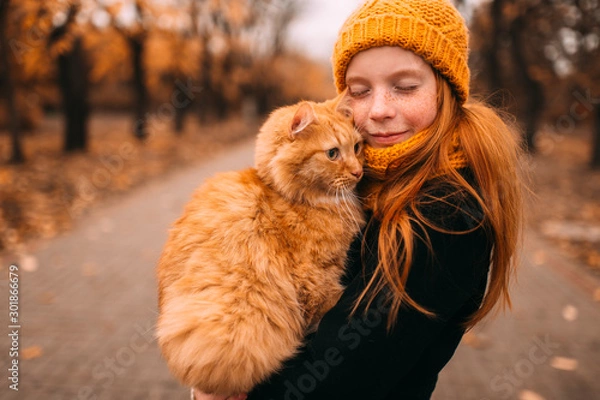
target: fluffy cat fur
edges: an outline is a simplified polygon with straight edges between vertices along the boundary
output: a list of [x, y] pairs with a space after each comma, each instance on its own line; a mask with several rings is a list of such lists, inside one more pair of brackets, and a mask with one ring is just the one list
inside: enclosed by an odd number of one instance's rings
[[351, 116], [341, 97], [322, 103], [305, 102], [273, 111], [256, 137], [255, 168], [220, 174], [208, 180], [196, 191], [180, 219], [175, 222], [158, 265], [159, 315], [157, 326], [158, 343], [172, 373], [184, 384], [207, 393], [229, 395], [246, 392], [281, 367], [282, 362], [294, 354], [308, 330], [314, 328], [324, 313], [336, 303], [342, 291], [340, 281], [350, 243], [363, 224], [363, 215], [354, 189], [362, 174], [362, 139], [353, 127]]

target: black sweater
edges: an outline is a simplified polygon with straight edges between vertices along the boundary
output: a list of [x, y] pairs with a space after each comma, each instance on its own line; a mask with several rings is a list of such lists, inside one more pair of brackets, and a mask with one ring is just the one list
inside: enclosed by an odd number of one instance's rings
[[[454, 354], [464, 332], [461, 324], [480, 306], [485, 290], [490, 259], [491, 243], [485, 232], [482, 212], [471, 198], [441, 185], [435, 185], [425, 192], [443, 200], [428, 202], [419, 210], [437, 225], [456, 232], [475, 228], [471, 233], [451, 234], [413, 224], [416, 240], [412, 266], [407, 283], [407, 291], [416, 302], [436, 314], [433, 319], [409, 307], [401, 307], [396, 324], [391, 333], [386, 330], [388, 308], [381, 295], [364, 315], [362, 309], [349, 320], [349, 312], [355, 300], [365, 287], [366, 278], [377, 264], [376, 244], [379, 227], [377, 221], [355, 241], [350, 251], [348, 271], [344, 281], [347, 287], [337, 305], [324, 316], [316, 332], [308, 336], [305, 345], [295, 357], [287, 362], [281, 371], [253, 390], [247, 400], [314, 400], [318, 399], [363, 400], [422, 400], [429, 399], [435, 387], [438, 374]], [[369, 255], [361, 262], [360, 249], [363, 234], [366, 240]], [[429, 236], [433, 253], [421, 238]], [[366, 276], [361, 265], [364, 261]]]

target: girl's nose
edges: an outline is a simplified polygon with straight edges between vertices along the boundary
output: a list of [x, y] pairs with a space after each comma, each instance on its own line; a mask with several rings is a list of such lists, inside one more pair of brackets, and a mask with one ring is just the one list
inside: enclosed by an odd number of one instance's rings
[[393, 106], [393, 101], [392, 96], [388, 93], [384, 91], [375, 91], [373, 94], [373, 99], [369, 113], [369, 117], [373, 120], [377, 121], [394, 118], [395, 116], [395, 110]]

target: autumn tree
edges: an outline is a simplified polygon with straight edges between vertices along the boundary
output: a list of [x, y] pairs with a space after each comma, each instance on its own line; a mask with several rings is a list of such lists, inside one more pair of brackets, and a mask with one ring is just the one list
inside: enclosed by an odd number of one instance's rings
[[[577, 120], [584, 114], [598, 119], [598, 102], [591, 94], [598, 90], [598, 78], [597, 65], [599, 61], [598, 46], [600, 35], [600, 7], [597, 2], [569, 0], [559, 2], [547, 0], [493, 0], [490, 4], [479, 7], [472, 28], [473, 50], [482, 54], [475, 58], [475, 71], [481, 76], [487, 77], [488, 87], [492, 92], [501, 89], [511, 93], [515, 112], [523, 122], [527, 148], [535, 152], [535, 138], [543, 113], [548, 107], [550, 98], [553, 108], [557, 98], [573, 100], [573, 96], [585, 98], [577, 100], [586, 112], [576, 114]], [[600, 137], [599, 128], [595, 128], [592, 164], [600, 163]], [[573, 103], [562, 104], [563, 114], [572, 112]], [[568, 96], [564, 96], [563, 88], [571, 88]], [[503, 105], [499, 100], [494, 105]], [[575, 87], [584, 88], [578, 91]]]
[[147, 121], [145, 117], [148, 101], [148, 91], [146, 85], [146, 77], [144, 63], [145, 41], [147, 36], [147, 32], [144, 26], [143, 21], [145, 17], [142, 0], [135, 0], [134, 5], [136, 20], [136, 24], [135, 28], [130, 30], [127, 36], [131, 51], [133, 71], [133, 84], [135, 96], [134, 117], [135, 115], [134, 135], [139, 139], [145, 139], [148, 135], [146, 128]]
[[474, 49], [480, 53], [479, 64], [475, 69], [483, 73], [486, 78], [491, 104], [496, 107], [509, 109], [518, 116], [523, 126], [525, 147], [531, 152], [535, 152], [535, 135], [538, 130], [545, 100], [544, 88], [535, 75], [533, 65], [549, 63], [548, 61], [537, 57], [534, 48], [543, 39], [533, 23], [541, 9], [541, 2], [534, 0], [519, 1], [513, 0], [493, 0], [476, 11], [472, 29], [473, 33], [472, 38]]
[[[526, 149], [532, 153], [536, 151], [535, 142], [535, 137], [540, 123], [540, 119], [544, 106], [545, 98], [542, 84], [536, 78], [533, 74], [532, 60], [528, 59], [532, 42], [539, 38], [538, 31], [532, 32], [530, 29], [532, 20], [539, 6], [534, 2], [525, 5], [518, 3], [521, 7], [516, 13], [517, 14], [511, 21], [508, 29], [509, 35], [515, 74], [514, 75], [522, 86], [522, 92], [518, 102], [521, 118], [524, 122], [525, 138]], [[547, 61], [542, 59], [542, 64]], [[538, 40], [543, 42], [543, 35], [542, 40]]]
[[198, 86], [200, 89], [200, 94], [203, 89], [197, 85], [199, 68], [198, 55], [200, 54], [199, 45], [195, 37], [187, 31], [179, 34], [169, 34], [170, 40], [168, 42], [175, 56], [169, 59], [170, 66], [167, 71], [167, 76], [170, 82], [172, 94], [170, 101], [174, 111], [174, 131], [179, 134], [183, 132], [184, 126], [185, 118], [194, 103], [196, 97], [199, 93], [194, 93]]
[[200, 35], [202, 51], [200, 62], [200, 84], [203, 88], [200, 94], [200, 121], [206, 121], [210, 114], [216, 115], [218, 119], [226, 119], [228, 112], [228, 104], [220, 83], [223, 83], [223, 78], [227, 76], [232, 50], [232, 45], [241, 25], [251, 20], [252, 16], [248, 14], [248, 3], [236, 0], [196, 0], [193, 10], [195, 14], [193, 15], [196, 32]]
[[9, 162], [14, 163], [22, 163], [24, 159], [20, 137], [19, 115], [16, 103], [12, 66], [9, 58], [11, 52], [8, 37], [8, 25], [7, 20], [10, 4], [10, 0], [0, 0], [0, 68], [3, 78], [1, 85], [6, 96], [7, 116], [9, 120], [9, 128], [11, 136], [11, 154]]
[[232, 102], [240, 102], [241, 97], [253, 97], [256, 101], [259, 114], [267, 112], [271, 103], [269, 97], [276, 98], [278, 86], [273, 86], [274, 77], [267, 72], [270, 64], [283, 53], [286, 28], [296, 13], [298, 2], [294, 0], [194, 0], [196, 4], [195, 9], [197, 13], [197, 31], [202, 41], [202, 49], [200, 75], [200, 83], [203, 88], [201, 95], [201, 116], [204, 120], [211, 113], [220, 118], [225, 118]]
[[279, 76], [273, 74], [272, 70], [273, 64], [276, 64], [278, 59], [284, 58], [284, 42], [288, 27], [290, 23], [297, 15], [300, 10], [300, 3], [295, 0], [280, 0], [267, 3], [264, 10], [259, 14], [260, 21], [259, 26], [264, 28], [257, 32], [259, 38], [258, 41], [261, 45], [261, 50], [263, 57], [261, 63], [257, 63], [255, 70], [257, 77], [253, 82], [253, 87], [257, 102], [257, 109], [260, 114], [265, 114], [275, 107], [280, 105], [283, 101], [282, 97], [282, 87]]
[[[298, 0], [182, 0], [170, 2], [151, 0], [118, 0], [110, 1], [76, 0], [21, 0], [12, 4], [7, 25], [2, 25], [16, 44], [10, 48], [15, 56], [17, 68], [13, 68], [14, 76], [5, 81], [14, 82], [16, 93], [26, 93], [42, 84], [60, 91], [65, 121], [64, 149], [68, 151], [87, 148], [87, 121], [91, 110], [90, 93], [105, 82], [117, 85], [127, 81], [131, 83], [133, 98], [131, 106], [135, 115], [135, 134], [139, 139], [146, 138], [149, 119], [158, 114], [148, 111], [154, 101], [162, 101], [158, 106], [161, 116], [173, 117], [176, 131], [182, 131], [185, 114], [193, 104], [199, 106], [202, 121], [213, 115], [220, 119], [226, 118], [231, 110], [240, 110], [254, 99], [260, 114], [285, 101], [286, 93], [294, 92], [283, 88], [281, 78], [285, 76], [290, 64], [284, 46], [286, 29], [298, 9]], [[307, 60], [297, 60], [305, 71], [310, 71]], [[129, 99], [128, 93], [119, 103], [124, 105]], [[150, 92], [160, 87], [161, 92]], [[23, 110], [16, 104], [15, 109]]]
[[[41, 83], [48, 79], [56, 72], [59, 79], [59, 85], [63, 100], [63, 108], [65, 112], [65, 124], [64, 147], [66, 151], [85, 149], [87, 134], [87, 118], [88, 114], [87, 97], [87, 84], [84, 55], [81, 45], [81, 35], [80, 24], [74, 23], [81, 6], [79, 1], [68, 2], [57, 0], [41, 2], [34, 0], [21, 0], [10, 4], [10, 16], [2, 28], [6, 30], [10, 38], [8, 45], [15, 59], [16, 68], [11, 71], [11, 78], [13, 95], [18, 99]], [[22, 117], [23, 103], [16, 101], [14, 116]]]
[[86, 150], [88, 141], [88, 122], [90, 111], [88, 96], [89, 90], [88, 68], [81, 32], [75, 21], [82, 4], [75, 2], [71, 2], [66, 10], [62, 11], [65, 15], [63, 24], [56, 24], [49, 36], [47, 44], [52, 54], [56, 54], [58, 66], [58, 82], [62, 94], [63, 108], [66, 126], [64, 144], [64, 150], [68, 152], [79, 150]]
[[488, 81], [492, 94], [491, 104], [496, 107], [503, 106], [504, 103], [500, 97], [500, 92], [503, 86], [503, 80], [501, 74], [501, 57], [500, 50], [507, 35], [505, 31], [503, 9], [504, 0], [492, 0], [490, 7], [489, 15], [490, 31], [489, 37], [490, 43], [487, 51], [486, 64], [488, 76]]
[[558, 35], [562, 38], [560, 52], [566, 60], [572, 60], [572, 74], [577, 85], [580, 89], [577, 101], [583, 110], [577, 114], [577, 118], [584, 119], [590, 116], [592, 120], [593, 132], [591, 150], [590, 166], [595, 169], [600, 169], [600, 71], [598, 67], [600, 63], [600, 5], [598, 1], [592, 1], [578, 0], [562, 4], [559, 13], [568, 17], [563, 19], [564, 25], [558, 31]]
[[133, 105], [134, 113], [134, 127], [133, 132], [135, 137], [142, 140], [148, 137], [147, 126], [147, 112], [149, 103], [145, 59], [146, 41], [151, 25], [150, 21], [154, 19], [152, 15], [150, 2], [146, 0], [140, 0], [126, 1], [122, 1], [110, 3], [110, 6], [103, 6], [103, 10], [105, 10], [111, 18], [111, 27], [119, 32], [123, 37], [128, 45], [131, 59], [132, 75], [131, 81], [135, 100]]
[[8, 25], [11, 35], [10, 46], [19, 67], [13, 79], [17, 93], [29, 91], [43, 82], [56, 77], [62, 98], [63, 108], [65, 115], [65, 130], [63, 147], [66, 151], [85, 150], [87, 141], [87, 122], [89, 111], [87, 96], [87, 69], [82, 42], [82, 25], [75, 22], [82, 5], [79, 1], [68, 2], [57, 0], [41, 2], [33, 0], [21, 0], [13, 5]]
[[[186, 24], [178, 29], [172, 29], [165, 33], [171, 38], [170, 43], [174, 56], [169, 59], [170, 66], [169, 71], [169, 76], [172, 82], [173, 96], [179, 95], [180, 99], [178, 101], [174, 96], [173, 106], [175, 111], [174, 126], [175, 132], [180, 133], [184, 130], [184, 120], [193, 103], [198, 93], [192, 93], [191, 85], [195, 85], [199, 77], [200, 63], [199, 58], [200, 52], [198, 3], [195, 1], [190, 1], [188, 6], [180, 10], [185, 14], [189, 13], [190, 18]], [[179, 13], [172, 15], [173, 21], [187, 20]]]

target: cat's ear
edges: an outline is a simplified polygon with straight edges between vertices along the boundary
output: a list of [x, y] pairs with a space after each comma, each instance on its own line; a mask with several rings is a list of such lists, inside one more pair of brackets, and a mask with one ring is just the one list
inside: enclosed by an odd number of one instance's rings
[[312, 123], [316, 121], [316, 115], [314, 110], [310, 103], [304, 101], [299, 107], [294, 115], [290, 128], [290, 137], [293, 139], [296, 135], [304, 130], [308, 126]]
[[335, 98], [336, 104], [336, 111], [342, 114], [348, 118], [353, 118], [353, 111], [350, 105], [350, 98], [348, 95], [348, 90], [347, 88]]

